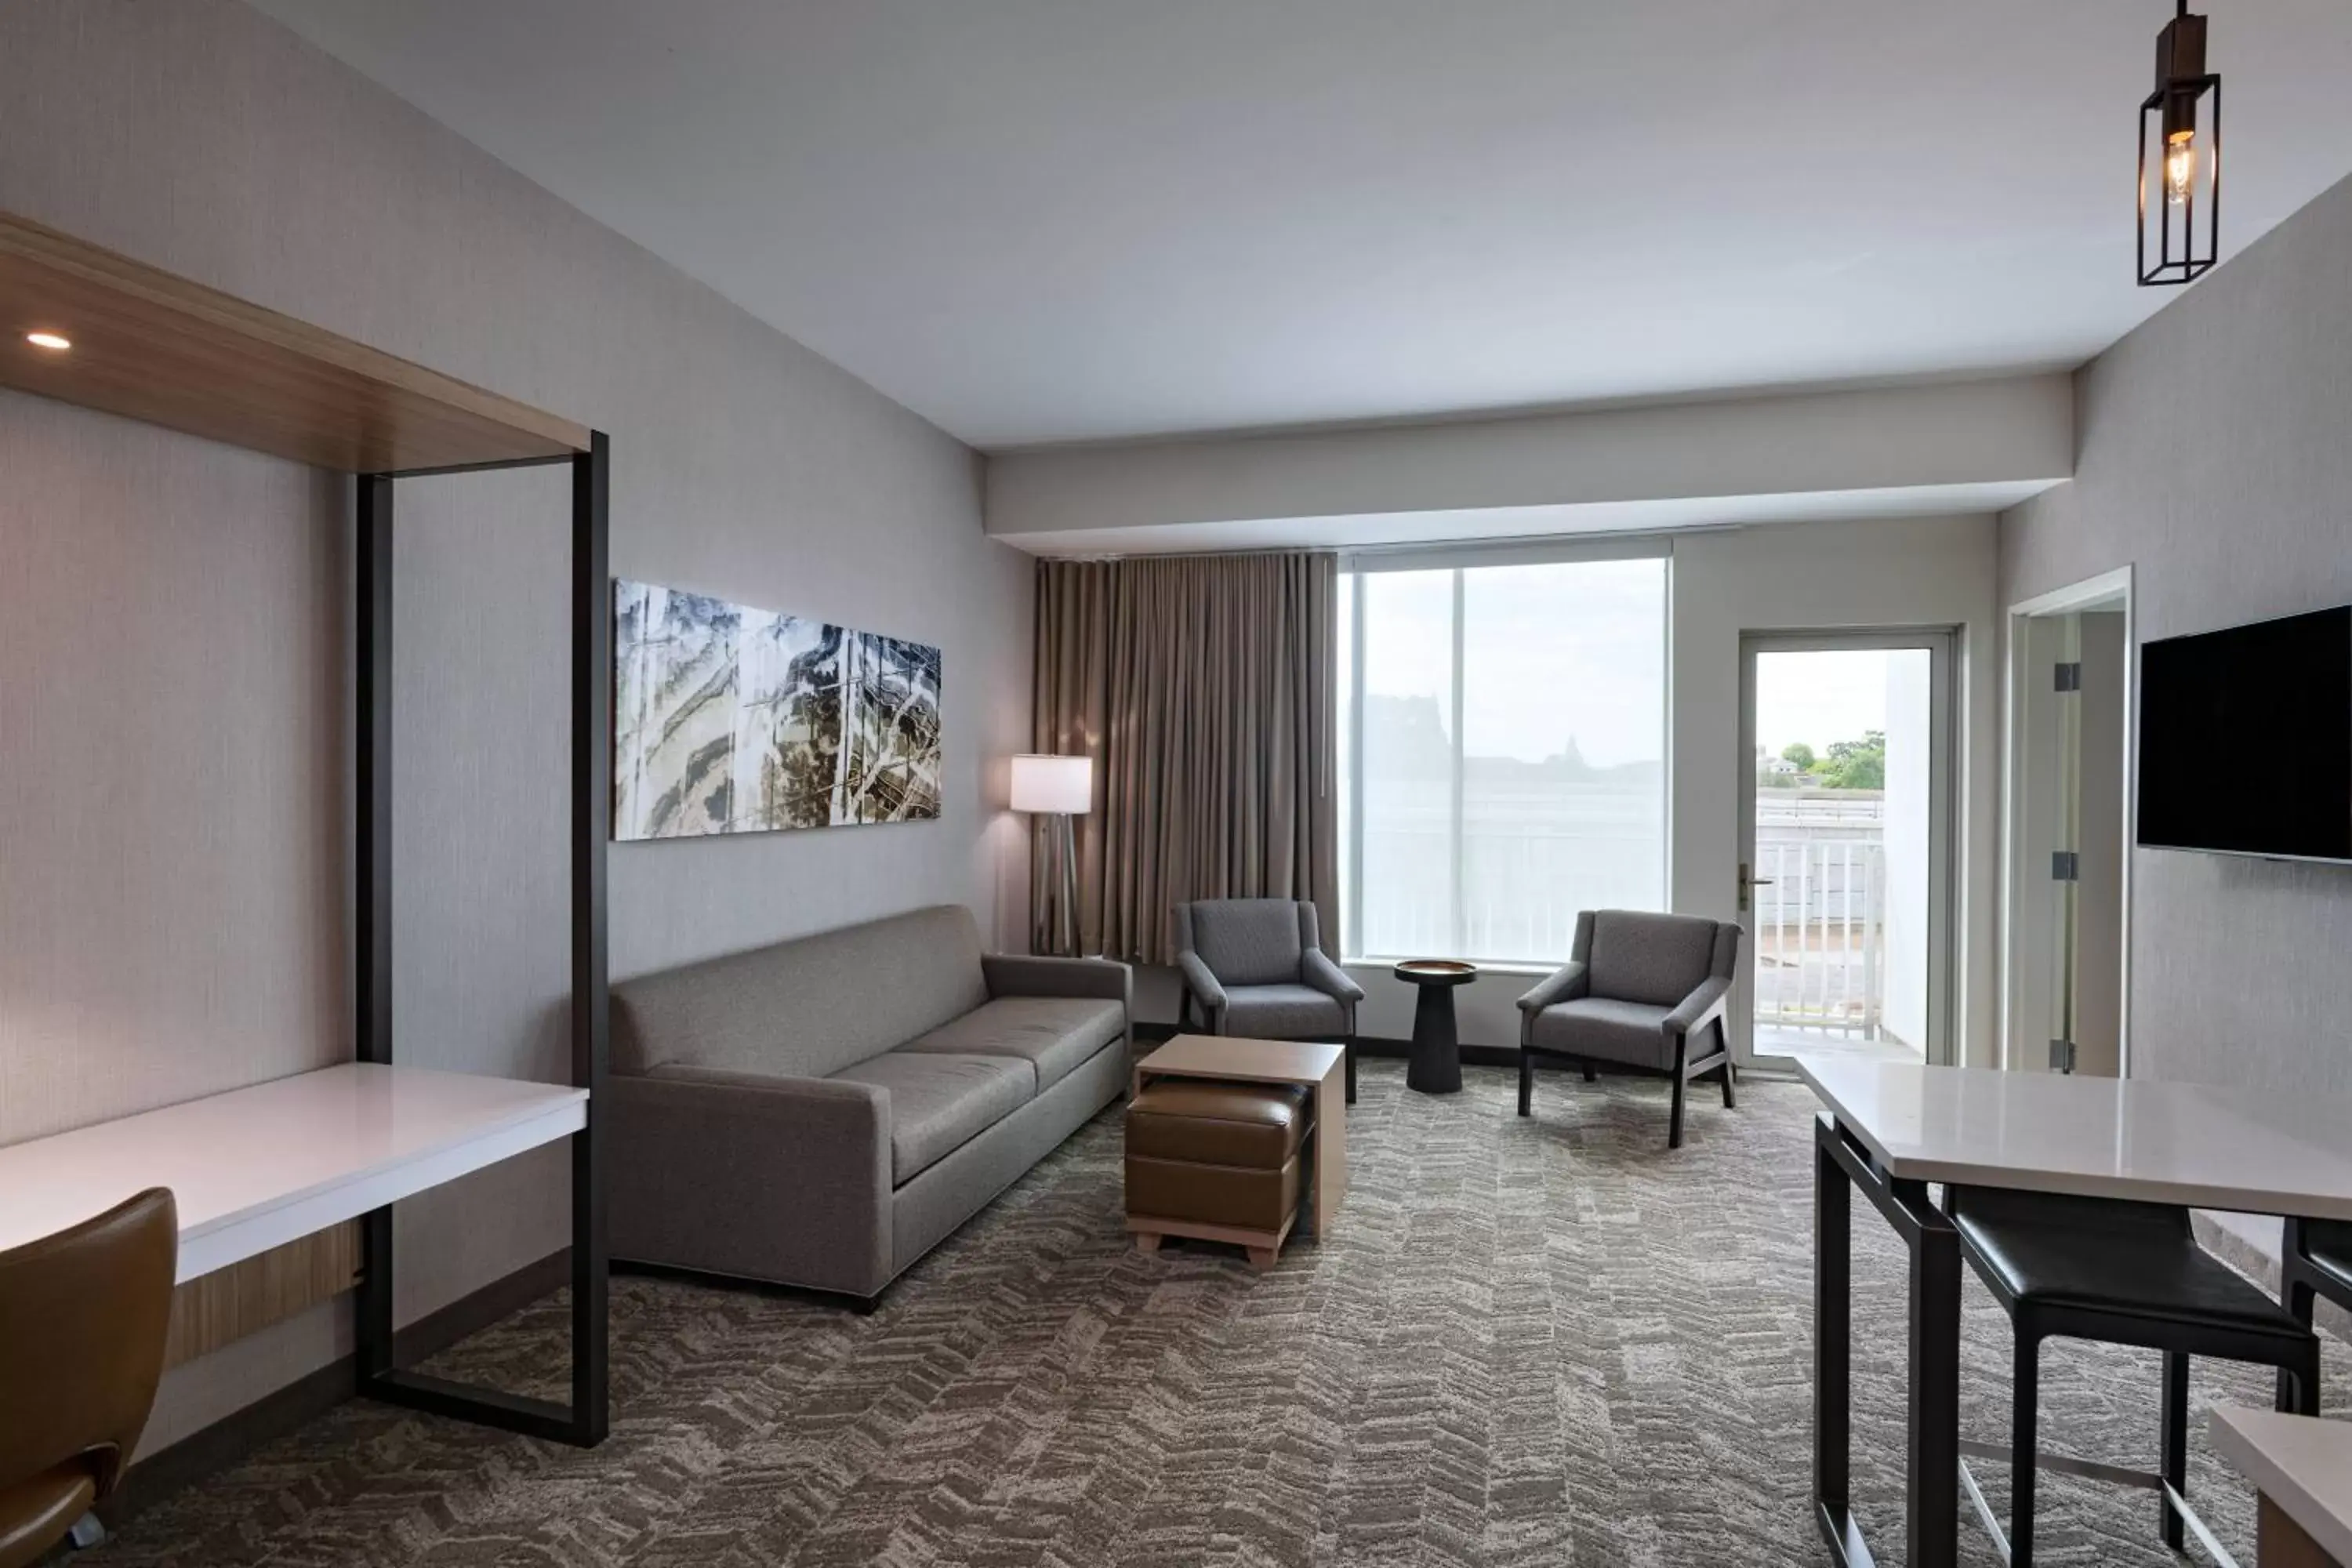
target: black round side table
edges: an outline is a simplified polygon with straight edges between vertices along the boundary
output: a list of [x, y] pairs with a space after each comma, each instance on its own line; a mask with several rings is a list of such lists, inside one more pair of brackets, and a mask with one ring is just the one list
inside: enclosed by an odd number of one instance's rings
[[1456, 1093], [1462, 1086], [1454, 989], [1477, 977], [1477, 968], [1470, 963], [1444, 960], [1410, 960], [1395, 964], [1393, 976], [1419, 987], [1407, 1083], [1408, 1088], [1426, 1094]]

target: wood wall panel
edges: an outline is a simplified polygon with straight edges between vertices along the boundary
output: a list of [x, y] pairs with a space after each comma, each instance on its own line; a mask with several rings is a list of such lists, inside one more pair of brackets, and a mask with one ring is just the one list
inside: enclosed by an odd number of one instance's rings
[[[584, 427], [5, 212], [0, 212], [0, 383], [304, 463], [347, 471], [379, 471], [564, 457], [588, 446]], [[65, 337], [72, 347], [57, 352], [30, 344], [34, 331]]]
[[166, 1367], [176, 1366], [288, 1319], [356, 1285], [362, 1270], [360, 1225], [355, 1221], [343, 1223], [182, 1284], [175, 1289], [165, 1359]]

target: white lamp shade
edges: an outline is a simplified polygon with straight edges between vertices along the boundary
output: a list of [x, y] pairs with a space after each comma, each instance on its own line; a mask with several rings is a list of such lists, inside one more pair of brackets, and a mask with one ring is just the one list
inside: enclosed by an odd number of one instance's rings
[[1092, 768], [1090, 757], [1023, 754], [1011, 758], [1010, 805], [1013, 810], [1025, 813], [1081, 815], [1090, 811]]

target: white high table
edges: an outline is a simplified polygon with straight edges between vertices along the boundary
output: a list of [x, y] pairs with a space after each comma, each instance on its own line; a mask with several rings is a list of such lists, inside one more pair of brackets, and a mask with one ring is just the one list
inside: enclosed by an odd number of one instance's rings
[[184, 1282], [583, 1130], [588, 1089], [380, 1064], [352, 1063], [300, 1074], [0, 1149], [0, 1251], [83, 1222], [151, 1186], [173, 1191], [180, 1230], [177, 1279]]
[[1829, 1110], [1816, 1126], [1814, 1493], [1818, 1520], [1835, 1562], [1858, 1566], [1874, 1561], [1850, 1504], [1851, 1194], [1859, 1188], [1904, 1241], [1910, 1255], [1909, 1407], [1906, 1493], [1907, 1562], [1915, 1568], [1949, 1568], [1958, 1554], [1960, 1252], [1956, 1231], [1927, 1200], [1928, 1183], [2026, 1190], [2308, 1218], [2352, 1219], [2352, 1105], [2302, 1098], [2284, 1103], [2214, 1087], [1799, 1057], [1800, 1072]]
[[2259, 1549], [2261, 1568], [2305, 1568], [2352, 1563], [2352, 1422], [2243, 1408], [2221, 1408], [2212, 1412], [2210, 1429], [2216, 1447], [2229, 1462], [2256, 1486], [2260, 1496]]

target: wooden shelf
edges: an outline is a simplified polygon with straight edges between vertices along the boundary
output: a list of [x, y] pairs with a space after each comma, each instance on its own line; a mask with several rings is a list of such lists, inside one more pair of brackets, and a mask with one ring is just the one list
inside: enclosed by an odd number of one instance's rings
[[[590, 431], [579, 425], [5, 213], [0, 215], [0, 384], [324, 468], [353, 472], [388, 472], [557, 459], [589, 449]], [[41, 351], [26, 341], [34, 331], [58, 333], [73, 342], [68, 352]]]

